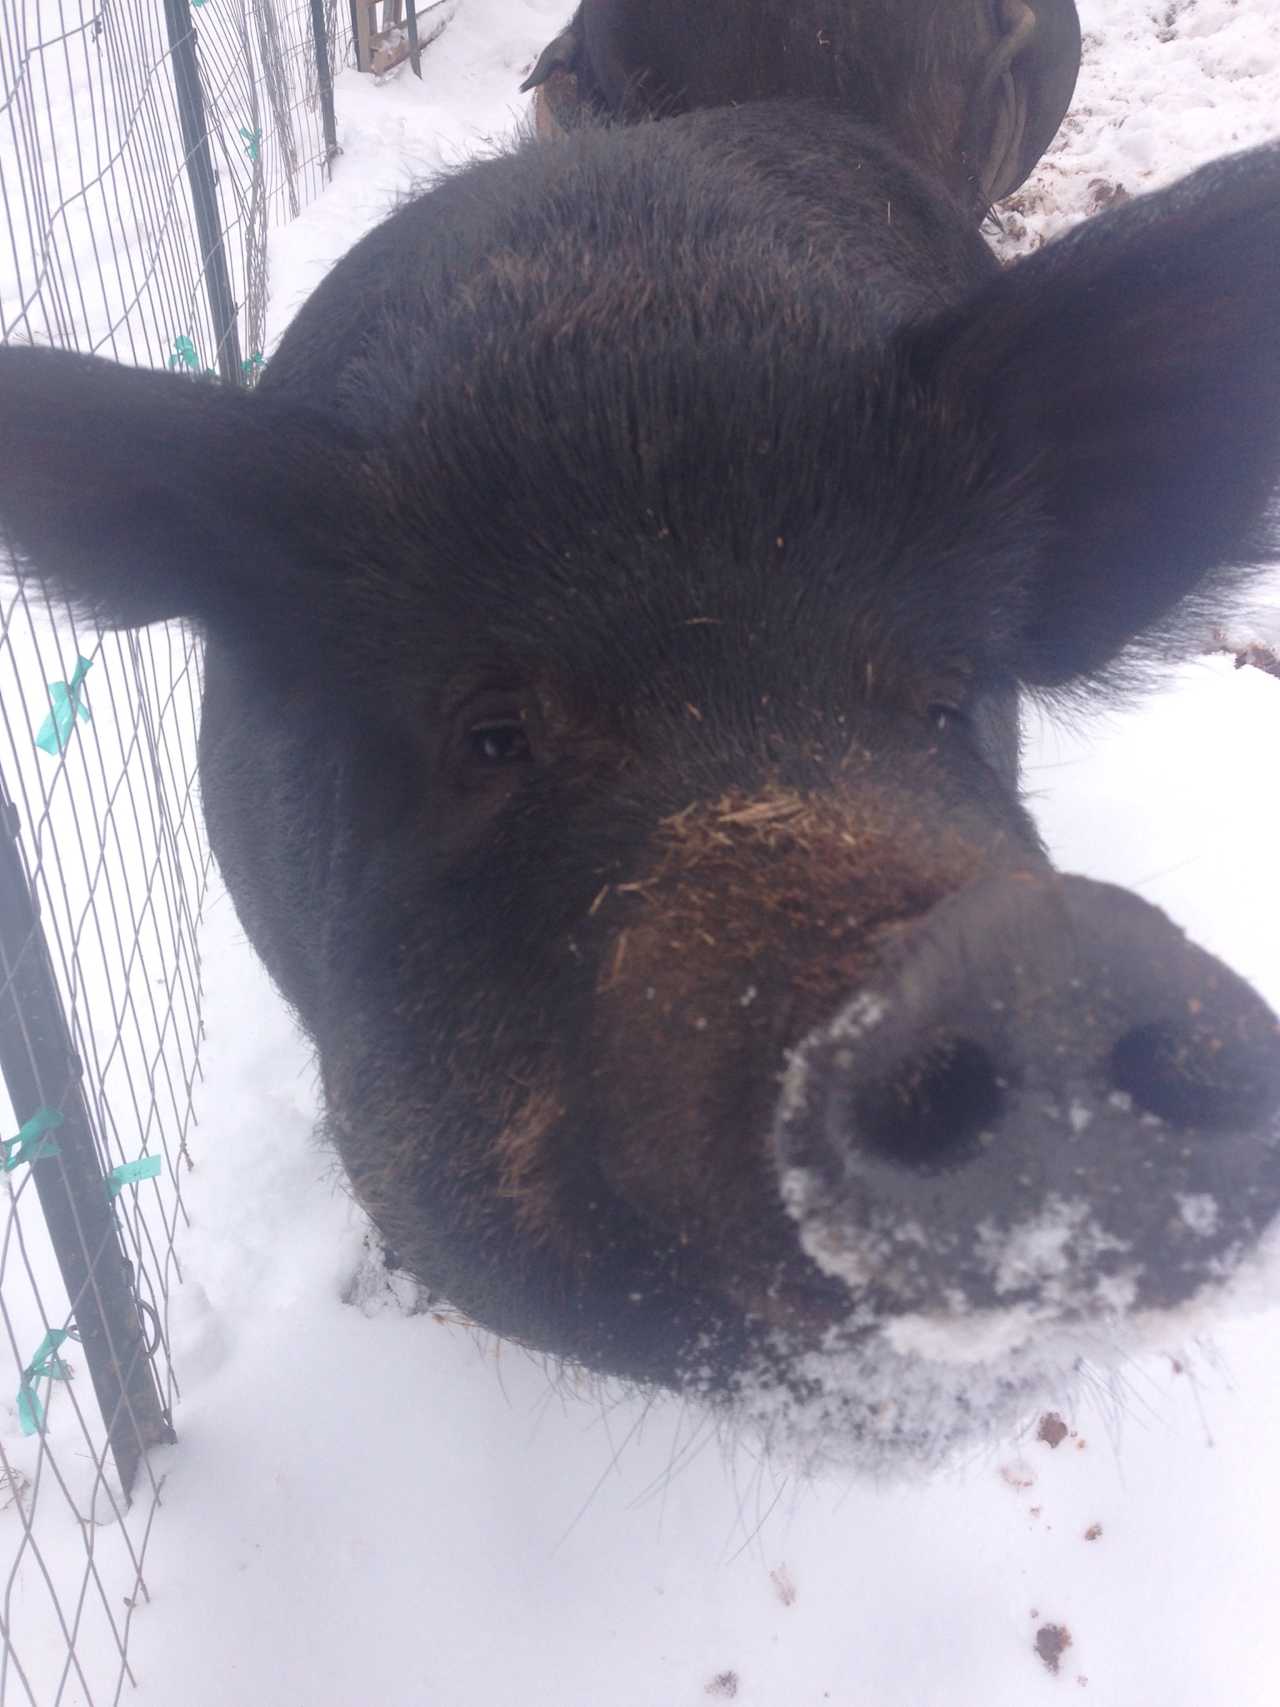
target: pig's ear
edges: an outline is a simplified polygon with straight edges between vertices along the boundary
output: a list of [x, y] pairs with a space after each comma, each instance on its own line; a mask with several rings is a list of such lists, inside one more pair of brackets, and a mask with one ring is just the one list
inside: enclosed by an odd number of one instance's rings
[[576, 71], [582, 47], [583, 33], [582, 19], [583, 9], [581, 5], [568, 25], [543, 49], [529, 74], [519, 87], [521, 93], [529, 92], [545, 83], [556, 72], [572, 73]]
[[188, 378], [122, 367], [97, 359], [49, 349], [0, 347], [0, 559], [6, 544], [21, 558], [22, 571], [104, 627], [138, 626], [174, 616], [248, 629], [312, 606], [316, 590], [299, 585], [303, 573], [320, 574], [331, 548], [344, 472], [336, 436], [328, 424], [279, 406], [270, 398]]
[[1165, 191], [1118, 208], [1010, 269], [941, 324], [920, 331], [910, 358], [925, 389], [941, 386], [955, 412], [980, 411], [983, 435], [995, 444], [992, 477], [1028, 499], [1034, 577], [1017, 595], [1026, 615], [1014, 669], [1030, 685], [1055, 686], [1099, 672], [1135, 639], [1157, 654], [1205, 640], [1210, 617], [1276, 549], [1268, 514], [1280, 475], [1280, 146], [1270, 146], [1213, 164]]
[[970, 105], [964, 148], [966, 158], [975, 165], [986, 200], [997, 201], [1009, 195], [1028, 177], [1056, 133], [1070, 105], [1080, 68], [1082, 40], [1075, 0], [1015, 0], [996, 9], [997, 40]]

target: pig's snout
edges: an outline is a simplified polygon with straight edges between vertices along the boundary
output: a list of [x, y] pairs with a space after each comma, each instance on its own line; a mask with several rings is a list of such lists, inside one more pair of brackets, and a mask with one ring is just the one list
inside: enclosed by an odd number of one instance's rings
[[878, 975], [795, 1051], [784, 1085], [775, 1132], [784, 1196], [809, 1255], [876, 1311], [961, 1313], [999, 1305], [1027, 1304], [1061, 1317], [1179, 1303], [1229, 1266], [1280, 1210], [1280, 1026], [1268, 1006], [1231, 970], [1192, 944], [1159, 911], [1124, 890], [1082, 879], [1035, 875], [973, 883], [886, 944]]

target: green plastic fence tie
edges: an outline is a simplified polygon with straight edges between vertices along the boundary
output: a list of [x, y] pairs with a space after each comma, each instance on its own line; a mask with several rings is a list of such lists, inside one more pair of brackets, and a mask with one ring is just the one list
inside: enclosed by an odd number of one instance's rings
[[197, 370], [201, 365], [197, 350], [191, 338], [185, 335], [174, 338], [173, 351], [168, 360], [168, 365], [171, 370], [183, 365], [190, 370]]
[[50, 1330], [44, 1337], [34, 1356], [23, 1373], [18, 1394], [18, 1411], [23, 1434], [28, 1436], [42, 1431], [44, 1422], [44, 1410], [35, 1387], [35, 1382], [42, 1378], [71, 1380], [71, 1367], [55, 1353], [69, 1335], [71, 1330]]
[[250, 161], [256, 163], [259, 157], [261, 138], [261, 129], [250, 130], [240, 126], [239, 131], [240, 137], [244, 140], [247, 154]]
[[158, 1177], [162, 1168], [162, 1159], [158, 1156], [146, 1156], [131, 1162], [121, 1164], [111, 1169], [107, 1176], [108, 1196], [113, 1200], [125, 1186], [143, 1180]]
[[218, 376], [215, 370], [206, 366], [202, 367], [200, 357], [193, 340], [185, 334], [174, 339], [173, 352], [168, 359], [169, 370], [184, 368], [193, 373], [201, 374], [205, 377], [216, 379]]
[[266, 364], [266, 360], [260, 351], [254, 351], [242, 363], [242, 375], [249, 380], [259, 374]]
[[0, 1141], [3, 1171], [10, 1172], [22, 1164], [60, 1155], [59, 1147], [44, 1135], [64, 1124], [64, 1115], [57, 1110], [45, 1107], [36, 1111], [21, 1128], [16, 1136]]
[[79, 698], [85, 674], [92, 666], [92, 660], [80, 656], [70, 682], [58, 682], [47, 684], [52, 703], [52, 709], [35, 738], [35, 745], [47, 753], [56, 755], [64, 750], [77, 718], [85, 722], [91, 722], [90, 712]]

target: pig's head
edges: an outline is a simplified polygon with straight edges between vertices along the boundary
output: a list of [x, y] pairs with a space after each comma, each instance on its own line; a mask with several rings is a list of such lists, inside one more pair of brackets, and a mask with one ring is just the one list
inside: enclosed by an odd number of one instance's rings
[[884, 131], [979, 217], [1026, 180], [1067, 113], [1079, 69], [1082, 37], [1074, 0], [583, 0], [572, 19], [541, 55], [522, 88], [538, 90], [538, 124], [564, 130], [584, 121], [623, 120], [786, 97], [830, 98]]
[[[213, 842], [246, 929], [317, 1043], [332, 1132], [356, 1191], [401, 1262], [487, 1326], [571, 1360], [819, 1427], [866, 1453], [915, 1455], [1002, 1416], [1130, 1317], [1181, 1305], [1233, 1270], [1280, 1206], [1280, 1039], [1264, 1002], [1136, 896], [1052, 871], [1017, 794], [1014, 704], [1018, 691], [1086, 690], [1126, 661], [1168, 655], [1270, 547], [1263, 523], [1280, 461], [1280, 150], [1245, 156], [1109, 216], [1001, 276], [976, 259], [958, 304], [872, 328], [847, 263], [777, 241], [715, 173], [727, 117], [589, 134], [468, 169], [404, 210], [356, 250], [303, 311], [258, 391], [248, 395], [45, 350], [0, 350], [0, 512], [29, 572], [106, 624], [188, 618], [209, 636], [202, 776]], [[910, 242], [911, 184], [895, 179], [894, 242]], [[887, 167], [862, 151], [866, 179], [878, 232]]]

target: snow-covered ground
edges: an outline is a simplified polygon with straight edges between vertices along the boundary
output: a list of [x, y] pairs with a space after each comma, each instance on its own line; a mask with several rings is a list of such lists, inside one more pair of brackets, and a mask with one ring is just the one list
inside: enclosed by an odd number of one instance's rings
[[[208, 913], [206, 1079], [173, 1348], [184, 1396], [148, 1561], [149, 1605], [134, 1614], [132, 1649], [139, 1707], [507, 1707], [681, 1707], [726, 1698], [769, 1707], [1018, 1707], [1083, 1695], [1095, 1707], [1271, 1707], [1277, 1696], [1269, 1639], [1280, 1556], [1280, 1309], [1224, 1324], [1213, 1345], [1172, 1346], [1064, 1414], [1071, 1432], [1055, 1447], [1029, 1431], [905, 1490], [845, 1480], [803, 1485], [721, 1442], [685, 1407], [554, 1387], [536, 1361], [429, 1315], [408, 1315], [362, 1260], [363, 1223], [314, 1133], [314, 1072], [223, 898]], [[1280, 732], [1280, 682], [1219, 656], [1192, 666], [1130, 714], [1033, 732], [1028, 783], [1062, 865], [1131, 884], [1280, 1001], [1280, 916], [1273, 877], [1280, 820], [1272, 757]], [[1088, 47], [1076, 105], [1060, 143], [1018, 199], [1004, 243], [1025, 249], [1123, 190], [1135, 194], [1222, 152], [1280, 132], [1280, 10], [1252, 0], [1080, 0]], [[330, 191], [273, 240], [273, 336], [333, 261], [414, 182], [468, 153], [496, 146], [526, 111], [516, 85], [570, 0], [466, 0], [414, 80], [407, 66], [382, 86], [346, 73], [336, 88], [343, 150]], [[1035, 1646], [1047, 1626], [1071, 1633], [1055, 1674]]]

